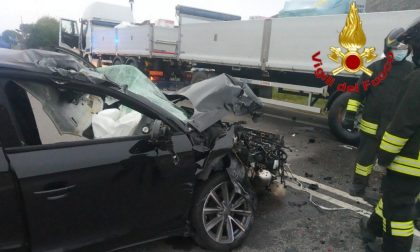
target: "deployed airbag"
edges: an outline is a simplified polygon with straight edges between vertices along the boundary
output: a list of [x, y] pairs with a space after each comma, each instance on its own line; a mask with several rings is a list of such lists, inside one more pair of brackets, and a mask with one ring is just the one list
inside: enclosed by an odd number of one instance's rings
[[106, 109], [92, 116], [92, 126], [94, 134], [95, 139], [108, 138], [117, 137], [132, 136], [142, 117], [141, 113], [134, 111], [126, 113], [118, 109]]

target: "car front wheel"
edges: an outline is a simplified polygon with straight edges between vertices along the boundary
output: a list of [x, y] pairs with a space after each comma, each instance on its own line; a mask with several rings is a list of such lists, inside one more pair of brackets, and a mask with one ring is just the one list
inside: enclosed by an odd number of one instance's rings
[[241, 194], [235, 192], [233, 184], [225, 173], [217, 173], [212, 175], [209, 179], [198, 186], [195, 196], [195, 203], [191, 213], [191, 219], [195, 232], [194, 236], [195, 240], [201, 247], [212, 250], [225, 251], [231, 250], [241, 245], [244, 240], [247, 236], [250, 230], [254, 220], [254, 196], [251, 195], [247, 197]]

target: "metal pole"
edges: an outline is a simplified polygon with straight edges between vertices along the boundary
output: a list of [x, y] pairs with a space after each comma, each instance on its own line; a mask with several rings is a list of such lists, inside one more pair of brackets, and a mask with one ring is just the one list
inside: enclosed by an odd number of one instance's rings
[[133, 8], [134, 0], [129, 0], [130, 5], [131, 9], [132, 14], [133, 12]]

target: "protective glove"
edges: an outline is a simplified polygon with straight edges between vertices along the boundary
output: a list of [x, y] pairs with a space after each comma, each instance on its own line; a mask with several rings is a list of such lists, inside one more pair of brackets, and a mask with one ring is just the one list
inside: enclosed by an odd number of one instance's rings
[[350, 112], [348, 110], [344, 118], [343, 123], [343, 128], [347, 129], [348, 130], [353, 130], [354, 128], [355, 123], [356, 115], [354, 112]]

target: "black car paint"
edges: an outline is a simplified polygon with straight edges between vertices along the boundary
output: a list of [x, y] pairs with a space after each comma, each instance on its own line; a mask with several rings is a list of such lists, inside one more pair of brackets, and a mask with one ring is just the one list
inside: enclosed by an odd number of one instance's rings
[[[6, 68], [0, 64], [0, 115], [2, 119], [0, 141], [6, 143], [0, 157], [0, 201], [8, 207], [0, 207], [0, 250], [13, 251], [27, 250], [42, 251], [51, 249], [97, 251], [116, 249], [143, 241], [176, 234], [181, 235], [189, 232], [188, 216], [197, 177], [196, 173], [204, 163], [206, 173], [215, 168], [211, 166], [212, 160], [207, 151], [199, 154], [196, 147], [204, 142], [196, 139], [206, 139], [198, 132], [192, 131], [187, 125], [148, 101], [129, 93], [123, 93], [110, 83], [98, 84], [64, 75], [59, 72], [51, 73], [45, 70], [38, 72], [26, 65], [24, 70]], [[171, 127], [171, 135], [163, 139], [151, 139], [149, 135], [109, 140], [95, 140], [72, 143], [61, 143], [49, 145], [22, 146], [23, 136], [11, 105], [4, 93], [4, 89], [9, 80], [31, 81], [96, 94], [110, 95], [122, 101], [128, 106], [145, 114], [159, 119]], [[232, 143], [232, 134], [228, 134], [215, 143], [215, 147], [209, 146], [216, 157], [226, 156]], [[230, 169], [245, 169], [239, 165]], [[207, 156], [205, 162], [199, 160]], [[238, 180], [234, 184], [242, 182]]]
[[[191, 143], [185, 134], [174, 129], [169, 141], [151, 141], [150, 136], [133, 137], [115, 140], [95, 140], [81, 142], [6, 148], [6, 152], [10, 162], [11, 169], [15, 174], [21, 190], [26, 211], [27, 227], [30, 234], [31, 251], [42, 251], [57, 248], [69, 250], [91, 245], [96, 242], [104, 250], [104, 245], [99, 243], [105, 241], [112, 242], [112, 248], [125, 245], [116, 241], [120, 238], [122, 242], [125, 237], [136, 237], [140, 240], [144, 238], [154, 237], [170, 230], [179, 230], [186, 231], [188, 214], [192, 199], [196, 166]], [[14, 181], [11, 172], [6, 172], [10, 181]], [[7, 237], [0, 235], [0, 244]], [[15, 209], [15, 215], [25, 209]], [[24, 234], [24, 228], [14, 233]], [[15, 202], [17, 190], [13, 191]], [[178, 160], [175, 166], [174, 157]], [[10, 182], [3, 184], [10, 186]]]
[[27, 244], [25, 242], [27, 233], [25, 232], [23, 210], [20, 200], [19, 191], [16, 184], [16, 180], [12, 173], [9, 170], [9, 165], [0, 143], [0, 228], [0, 251], [20, 251], [24, 249]]
[[[194, 170], [191, 146], [184, 135], [174, 135], [172, 139], [174, 150], [181, 162], [178, 166], [172, 165], [172, 154], [166, 150], [158, 149], [151, 145], [149, 149], [138, 151], [133, 146], [147, 144], [148, 137], [101, 143], [93, 141], [83, 145], [71, 144], [62, 144], [59, 148], [53, 145], [31, 151], [30, 147], [23, 151], [15, 150], [8, 153], [11, 167], [15, 171], [21, 187], [24, 202], [27, 210], [28, 228], [31, 235], [31, 246], [36, 251], [43, 251], [60, 247], [66, 250], [88, 245], [94, 242], [125, 236], [135, 233], [140, 237], [146, 237], [162, 231], [174, 229], [185, 225], [193, 191], [194, 180]], [[159, 231], [154, 227], [163, 227]]]

